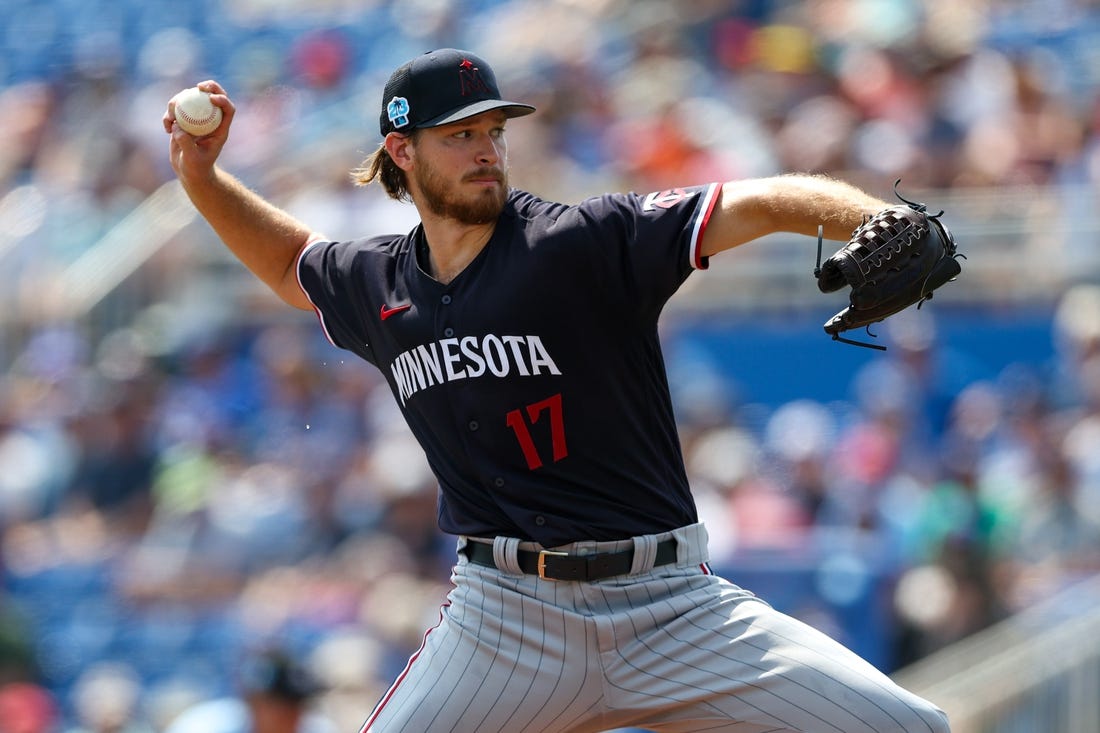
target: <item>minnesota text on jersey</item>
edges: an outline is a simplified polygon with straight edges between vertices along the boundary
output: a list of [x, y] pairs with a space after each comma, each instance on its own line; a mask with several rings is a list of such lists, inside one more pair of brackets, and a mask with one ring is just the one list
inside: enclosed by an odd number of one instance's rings
[[545, 372], [558, 376], [562, 374], [538, 335], [519, 336], [515, 335], [500, 336], [489, 334], [479, 339], [473, 335], [460, 338], [448, 338], [415, 347], [399, 354], [390, 366], [402, 405], [417, 392], [439, 384], [465, 378], [475, 378], [490, 375], [500, 378], [512, 376], [537, 376]]

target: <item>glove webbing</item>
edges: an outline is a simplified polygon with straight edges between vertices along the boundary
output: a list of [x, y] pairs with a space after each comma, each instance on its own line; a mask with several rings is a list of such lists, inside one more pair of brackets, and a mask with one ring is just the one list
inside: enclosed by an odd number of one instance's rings
[[[876, 344], [857, 341], [843, 337], [838, 333], [833, 333], [832, 340], [852, 345], [884, 351], [887, 350], [887, 347]], [[818, 230], [817, 253], [817, 260], [813, 274], [817, 279], [820, 275], [823, 238], [823, 226], [819, 225]], [[878, 336], [871, 332], [868, 325], [865, 329], [869, 336], [873, 338]]]

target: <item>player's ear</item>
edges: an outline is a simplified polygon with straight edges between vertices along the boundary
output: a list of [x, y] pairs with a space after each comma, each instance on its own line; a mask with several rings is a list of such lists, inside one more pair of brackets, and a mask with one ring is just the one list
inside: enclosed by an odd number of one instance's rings
[[407, 135], [391, 132], [385, 137], [384, 146], [387, 152], [397, 167], [403, 170], [408, 170], [412, 165], [412, 156], [411, 151], [412, 137]]

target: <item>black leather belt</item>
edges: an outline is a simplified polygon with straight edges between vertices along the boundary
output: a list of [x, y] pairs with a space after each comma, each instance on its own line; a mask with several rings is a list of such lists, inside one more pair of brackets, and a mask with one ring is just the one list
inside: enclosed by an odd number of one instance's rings
[[[524, 573], [535, 575], [545, 579], [565, 581], [592, 581], [630, 573], [633, 565], [634, 550], [583, 555], [574, 555], [546, 550], [540, 551], [517, 550], [518, 562]], [[463, 550], [470, 562], [487, 567], [499, 569], [494, 561], [492, 544], [469, 541]], [[675, 539], [658, 542], [654, 567], [674, 563], [677, 559], [677, 543]]]

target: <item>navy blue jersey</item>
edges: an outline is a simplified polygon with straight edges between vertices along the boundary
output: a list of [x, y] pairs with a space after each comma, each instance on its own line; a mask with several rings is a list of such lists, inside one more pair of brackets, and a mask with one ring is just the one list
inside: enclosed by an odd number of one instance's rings
[[573, 206], [544, 201], [526, 192], [512, 190], [491, 239], [475, 259], [448, 285], [428, 276], [426, 243], [420, 226], [407, 235], [376, 237], [346, 242], [317, 242], [305, 249], [298, 262], [299, 282], [316, 310], [332, 344], [355, 353], [381, 370], [440, 484], [439, 525], [446, 533], [527, 538], [549, 547], [579, 540], [608, 540], [666, 531], [698, 521], [682, 458], [657, 330], [658, 317], [666, 302], [692, 271], [708, 265], [699, 252], [701, 236], [720, 189], [714, 184], [645, 195], [609, 194]]

